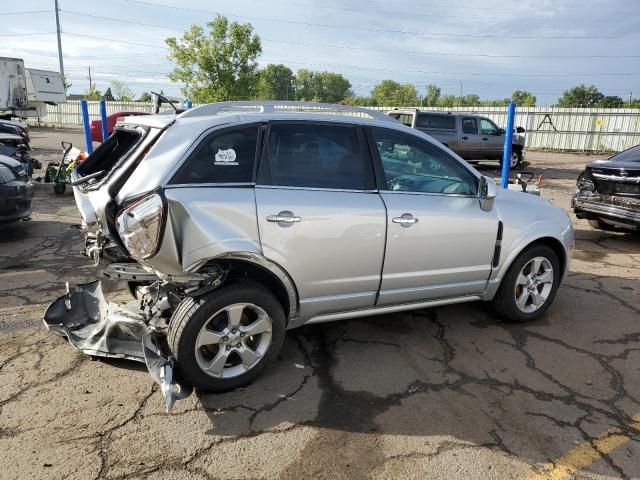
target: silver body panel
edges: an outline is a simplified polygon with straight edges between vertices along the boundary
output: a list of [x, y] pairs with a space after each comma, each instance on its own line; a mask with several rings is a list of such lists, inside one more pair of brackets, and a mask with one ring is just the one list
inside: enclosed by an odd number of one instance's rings
[[[290, 300], [290, 327], [313, 322], [415, 308], [422, 306], [492, 298], [513, 259], [529, 244], [542, 237], [558, 241], [565, 253], [565, 275], [573, 243], [573, 230], [568, 215], [538, 197], [500, 189], [491, 211], [482, 211], [478, 197], [370, 191], [366, 192], [255, 186], [167, 185], [173, 174], [205, 134], [218, 128], [274, 120], [295, 120], [345, 123], [345, 115], [292, 111], [209, 114], [197, 108], [171, 119], [145, 116], [126, 118], [125, 124], [154, 126], [167, 126], [113, 199], [119, 206], [131, 198], [162, 188], [167, 204], [167, 217], [160, 248], [156, 254], [143, 262], [145, 268], [163, 278], [194, 272], [207, 262], [219, 259], [236, 259], [255, 264], [273, 273], [284, 285]], [[103, 187], [90, 194], [75, 190], [77, 202], [87, 223], [92, 220], [91, 210], [100, 223], [104, 223], [104, 205], [110, 198]], [[387, 118], [353, 116], [347, 122], [357, 125], [391, 128], [443, 147], [426, 134]], [[501, 255], [497, 266], [492, 264], [499, 220], [504, 224]], [[278, 214], [289, 214], [301, 218], [297, 222], [284, 225], [266, 218]], [[393, 222], [393, 218], [412, 213], [420, 221], [408, 227]], [[480, 174], [456, 156], [479, 180]]]

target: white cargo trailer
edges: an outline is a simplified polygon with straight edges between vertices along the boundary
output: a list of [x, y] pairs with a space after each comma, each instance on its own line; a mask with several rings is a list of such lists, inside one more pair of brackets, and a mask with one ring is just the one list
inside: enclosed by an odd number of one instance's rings
[[46, 105], [53, 105], [66, 102], [66, 94], [60, 72], [35, 69], [25, 69], [23, 59], [0, 57], [0, 115], [6, 117], [41, 117], [46, 116]]

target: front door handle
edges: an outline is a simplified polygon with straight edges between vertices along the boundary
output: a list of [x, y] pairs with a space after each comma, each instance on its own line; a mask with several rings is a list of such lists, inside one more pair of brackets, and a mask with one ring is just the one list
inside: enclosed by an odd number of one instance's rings
[[483, 137], [482, 140], [484, 141], [488, 141], [488, 137]]
[[462, 136], [461, 139], [464, 140], [468, 140], [468, 137], [466, 136]]
[[301, 221], [301, 217], [295, 215], [289, 211], [283, 211], [275, 215], [267, 215], [267, 221], [270, 222], [280, 223], [287, 224], [297, 223]]
[[412, 215], [408, 213], [406, 213], [399, 217], [393, 217], [391, 222], [399, 224], [403, 227], [409, 227], [414, 224], [418, 222], [418, 218], [416, 218]]

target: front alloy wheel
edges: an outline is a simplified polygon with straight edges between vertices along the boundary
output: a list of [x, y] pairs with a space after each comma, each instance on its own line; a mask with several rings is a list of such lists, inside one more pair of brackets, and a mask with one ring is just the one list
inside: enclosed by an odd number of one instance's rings
[[549, 260], [544, 257], [535, 257], [528, 262], [523, 268], [518, 276], [516, 281], [515, 294], [516, 304], [521, 311], [525, 313], [532, 313], [542, 307], [547, 300], [552, 290], [554, 281], [553, 268]]
[[558, 256], [552, 248], [543, 244], [537, 244], [526, 249], [515, 259], [502, 279], [501, 284], [492, 302], [494, 311], [504, 319], [519, 322], [534, 320], [540, 317], [552, 303], [558, 288], [561, 277], [560, 262]]
[[282, 306], [274, 295], [259, 283], [248, 280], [230, 282], [212, 292], [197, 298], [187, 297], [179, 304], [170, 321], [167, 342], [176, 360], [177, 371], [183, 381], [205, 391], [223, 392], [246, 385], [252, 381], [276, 358], [284, 341], [286, 321]]

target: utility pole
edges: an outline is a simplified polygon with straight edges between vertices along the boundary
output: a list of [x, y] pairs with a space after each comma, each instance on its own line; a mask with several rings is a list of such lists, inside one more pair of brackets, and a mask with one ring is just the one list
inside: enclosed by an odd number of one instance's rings
[[462, 99], [463, 93], [463, 83], [464, 82], [460, 81], [460, 95], [458, 105], [459, 109], [461, 106]]
[[91, 72], [91, 68], [89, 65], [88, 69], [88, 73], [89, 87], [89, 91], [93, 90], [92, 89], [92, 81]]
[[55, 4], [56, 30], [57, 28], [57, 41], [58, 47], [59, 65], [60, 73], [63, 79], [65, 84], [67, 83], [65, 78], [63, 58], [62, 50], [61, 37], [61, 31], [59, 17], [59, 9], [58, 0], [54, 0]]
[[631, 108], [632, 102], [632, 92], [630, 92], [629, 97], [629, 108]]

